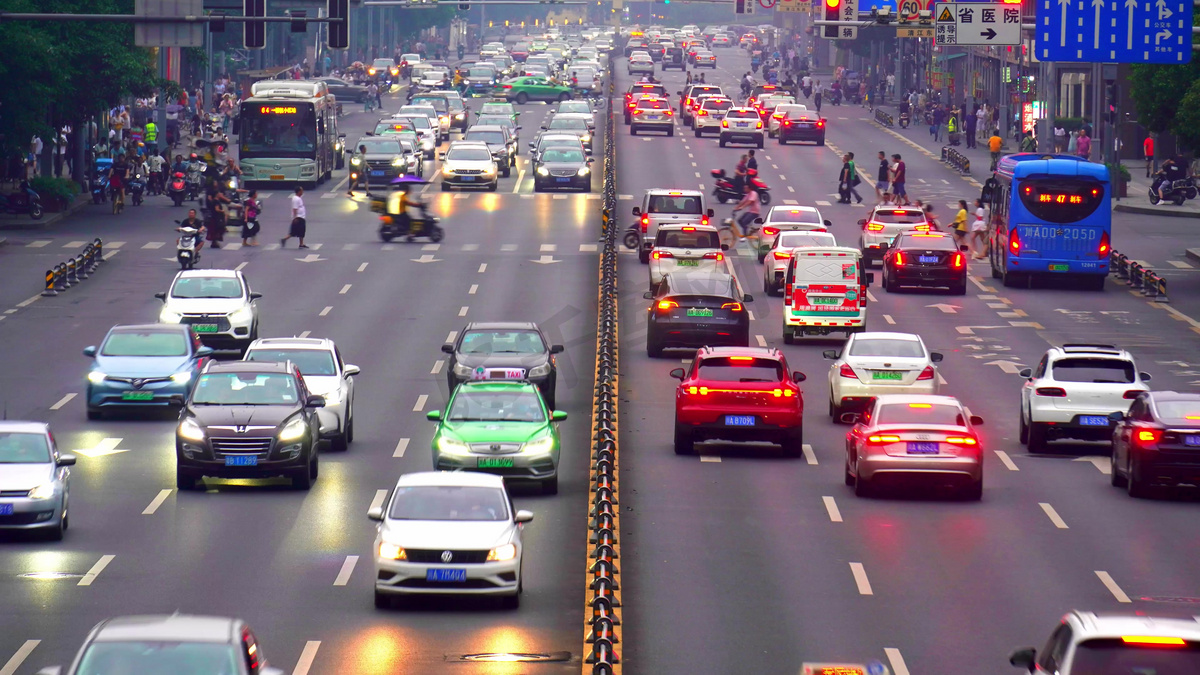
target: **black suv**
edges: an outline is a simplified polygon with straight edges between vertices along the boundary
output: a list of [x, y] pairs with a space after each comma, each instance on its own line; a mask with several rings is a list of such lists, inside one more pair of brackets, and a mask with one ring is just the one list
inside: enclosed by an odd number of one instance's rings
[[481, 322], [468, 324], [453, 343], [442, 344], [442, 352], [452, 355], [446, 372], [449, 393], [453, 392], [458, 385], [464, 382], [483, 379], [510, 379], [527, 380], [538, 386], [548, 407], [554, 410], [557, 375], [555, 355], [564, 351], [563, 346], [549, 342], [537, 324], [526, 322]]
[[210, 361], [200, 373], [182, 409], [176, 433], [177, 487], [181, 490], [194, 489], [202, 476], [226, 478], [259, 478], [281, 476], [290, 478], [294, 487], [305, 490], [311, 487], [318, 474], [319, 423], [317, 409], [325, 406], [324, 397], [309, 394], [298, 368], [290, 362], [220, 362]]
[[667, 47], [664, 51], [661, 60], [661, 67], [663, 71], [670, 68], [677, 68], [686, 72], [687, 64], [685, 54], [682, 47]]

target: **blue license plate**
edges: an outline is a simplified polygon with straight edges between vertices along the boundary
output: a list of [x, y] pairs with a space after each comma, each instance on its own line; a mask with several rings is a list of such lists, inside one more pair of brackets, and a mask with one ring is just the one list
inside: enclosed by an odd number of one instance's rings
[[1200, 446], [1200, 436], [1191, 435], [1189, 436], [1184, 436], [1183, 439], [1185, 445], [1190, 446]]
[[570, 182], [571, 179], [568, 177], [559, 177], [556, 179], [558, 183], [566, 183]]
[[435, 582], [465, 582], [467, 577], [466, 573], [466, 569], [427, 569], [426, 581]]
[[475, 181], [476, 176], [463, 176], [462, 179], [465, 182], [471, 182]]
[[372, 170], [370, 175], [373, 176], [383, 176], [385, 172], [382, 170]]
[[257, 464], [258, 457], [254, 455], [231, 455], [225, 457], [225, 466], [256, 466]]
[[919, 262], [924, 264], [933, 263], [937, 263], [939, 259], [937, 256], [919, 256], [918, 259]]
[[756, 422], [755, 416], [747, 415], [725, 415], [725, 424], [728, 426], [754, 426]]
[[1109, 418], [1106, 416], [1080, 416], [1077, 422], [1081, 425], [1090, 426], [1107, 426], [1109, 423]]
[[907, 450], [908, 454], [917, 454], [926, 455], [939, 453], [939, 444], [935, 442], [907, 442]]
[[7, 504], [0, 504], [0, 515], [13, 515], [13, 504], [9, 503]]

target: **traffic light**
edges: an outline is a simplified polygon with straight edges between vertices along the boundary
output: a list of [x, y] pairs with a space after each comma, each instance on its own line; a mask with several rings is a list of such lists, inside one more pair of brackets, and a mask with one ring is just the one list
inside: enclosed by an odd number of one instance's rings
[[[827, 21], [840, 21], [841, 3], [844, 0], [824, 0], [825, 4], [824, 19]], [[839, 26], [827, 26], [824, 26], [823, 36], [827, 38], [837, 38], [839, 34]]]
[[330, 22], [328, 30], [328, 45], [329, 49], [346, 50], [349, 46], [349, 0], [327, 0], [327, 17], [331, 19], [344, 19], [344, 22]]
[[1117, 124], [1117, 113], [1119, 102], [1119, 88], [1116, 81], [1110, 81], [1106, 86], [1107, 110], [1110, 124]]
[[[244, 39], [244, 48], [249, 49], [261, 49], [265, 47], [265, 22], [257, 21], [247, 21], [243, 23]], [[266, 17], [266, 0], [244, 0], [243, 8], [245, 17]]]

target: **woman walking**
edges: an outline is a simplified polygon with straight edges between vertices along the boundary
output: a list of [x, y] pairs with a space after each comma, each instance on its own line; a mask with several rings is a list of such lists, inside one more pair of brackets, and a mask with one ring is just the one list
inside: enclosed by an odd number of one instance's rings
[[985, 218], [985, 210], [983, 203], [979, 198], [974, 201], [974, 220], [971, 225], [971, 248], [974, 250], [973, 259], [978, 260], [982, 260], [986, 258], [988, 253], [987, 226]]
[[956, 243], [960, 250], [966, 243], [968, 231], [968, 225], [967, 202], [964, 200], [958, 200], [959, 208], [952, 223], [953, 235]]
[[244, 222], [242, 230], [242, 240], [243, 246], [258, 246], [257, 237], [260, 231], [260, 225], [257, 220], [261, 211], [261, 207], [256, 190], [250, 190], [244, 205]]

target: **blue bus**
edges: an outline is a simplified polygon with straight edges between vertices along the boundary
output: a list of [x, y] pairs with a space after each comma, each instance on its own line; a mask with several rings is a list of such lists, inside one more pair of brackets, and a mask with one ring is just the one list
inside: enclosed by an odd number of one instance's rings
[[1109, 175], [1106, 165], [1086, 161], [1076, 156], [1057, 154], [1020, 153], [1002, 157], [993, 175], [983, 186], [981, 198], [990, 213], [990, 263], [993, 278], [1002, 279], [1005, 286], [1032, 284], [1032, 278], [1040, 276], [1071, 276], [1094, 290], [1103, 290], [1109, 267], [1112, 224]]

